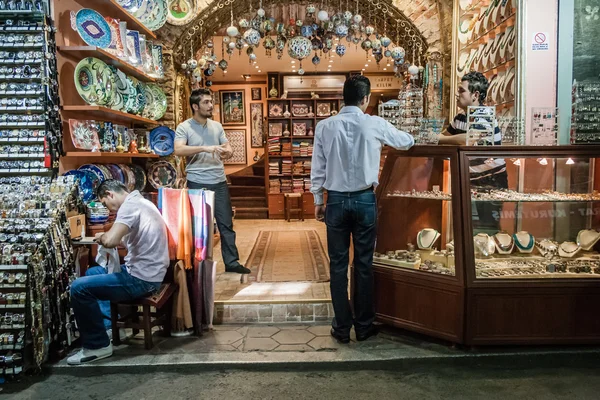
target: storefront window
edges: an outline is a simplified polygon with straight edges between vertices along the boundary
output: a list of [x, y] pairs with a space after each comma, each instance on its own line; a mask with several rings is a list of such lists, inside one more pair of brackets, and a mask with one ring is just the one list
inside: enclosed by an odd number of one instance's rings
[[574, 23], [573, 38], [574, 42], [573, 51], [573, 78], [578, 82], [591, 80], [598, 81], [600, 74], [600, 48], [597, 43], [600, 32], [600, 0], [574, 0]]

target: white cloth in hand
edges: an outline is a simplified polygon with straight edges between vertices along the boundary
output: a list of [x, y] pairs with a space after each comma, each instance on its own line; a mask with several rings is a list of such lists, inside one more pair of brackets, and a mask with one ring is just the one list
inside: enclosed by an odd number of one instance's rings
[[95, 260], [101, 266], [107, 269], [107, 273], [120, 273], [121, 271], [120, 259], [117, 248], [107, 248], [99, 244], [98, 249], [98, 253]]

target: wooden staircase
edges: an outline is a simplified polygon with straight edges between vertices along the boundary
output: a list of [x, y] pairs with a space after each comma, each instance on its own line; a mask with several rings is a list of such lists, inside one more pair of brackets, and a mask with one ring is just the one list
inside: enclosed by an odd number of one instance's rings
[[232, 204], [235, 209], [235, 219], [268, 219], [268, 208], [265, 187], [265, 176], [264, 159], [261, 158], [258, 162], [228, 176], [229, 188]]

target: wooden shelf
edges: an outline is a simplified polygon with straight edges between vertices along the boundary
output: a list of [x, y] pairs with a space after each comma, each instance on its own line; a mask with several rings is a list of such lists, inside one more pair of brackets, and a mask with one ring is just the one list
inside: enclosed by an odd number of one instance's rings
[[66, 56], [80, 60], [89, 57], [94, 57], [99, 59], [122, 70], [126, 74], [131, 75], [140, 80], [146, 82], [155, 82], [156, 78], [151, 77], [144, 72], [133, 65], [102, 49], [95, 46], [59, 46], [57, 50]]
[[96, 2], [110, 4], [114, 9], [111, 15], [113, 17], [121, 20], [127, 22], [127, 28], [131, 30], [137, 30], [146, 35], [147, 39], [149, 38], [156, 39], [156, 35], [144, 25], [143, 26], [142, 22], [132, 15], [126, 10], [115, 0], [96, 0]]
[[128, 123], [136, 123], [152, 125], [160, 125], [160, 123], [156, 121], [136, 115], [126, 113], [100, 106], [80, 105], [66, 105], [61, 107], [64, 113], [78, 113], [87, 118], [93, 118], [105, 121]]
[[127, 153], [105, 152], [98, 152], [76, 151], [71, 152], [67, 152], [64, 157], [76, 157], [99, 158], [159, 158], [159, 156], [155, 154], [137, 154]]

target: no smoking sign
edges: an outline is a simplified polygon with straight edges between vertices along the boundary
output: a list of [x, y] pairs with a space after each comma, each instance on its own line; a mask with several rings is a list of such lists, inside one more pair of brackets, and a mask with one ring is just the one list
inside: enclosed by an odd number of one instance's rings
[[537, 32], [533, 34], [532, 49], [534, 51], [549, 51], [548, 34], [544, 32], [543, 32]]

